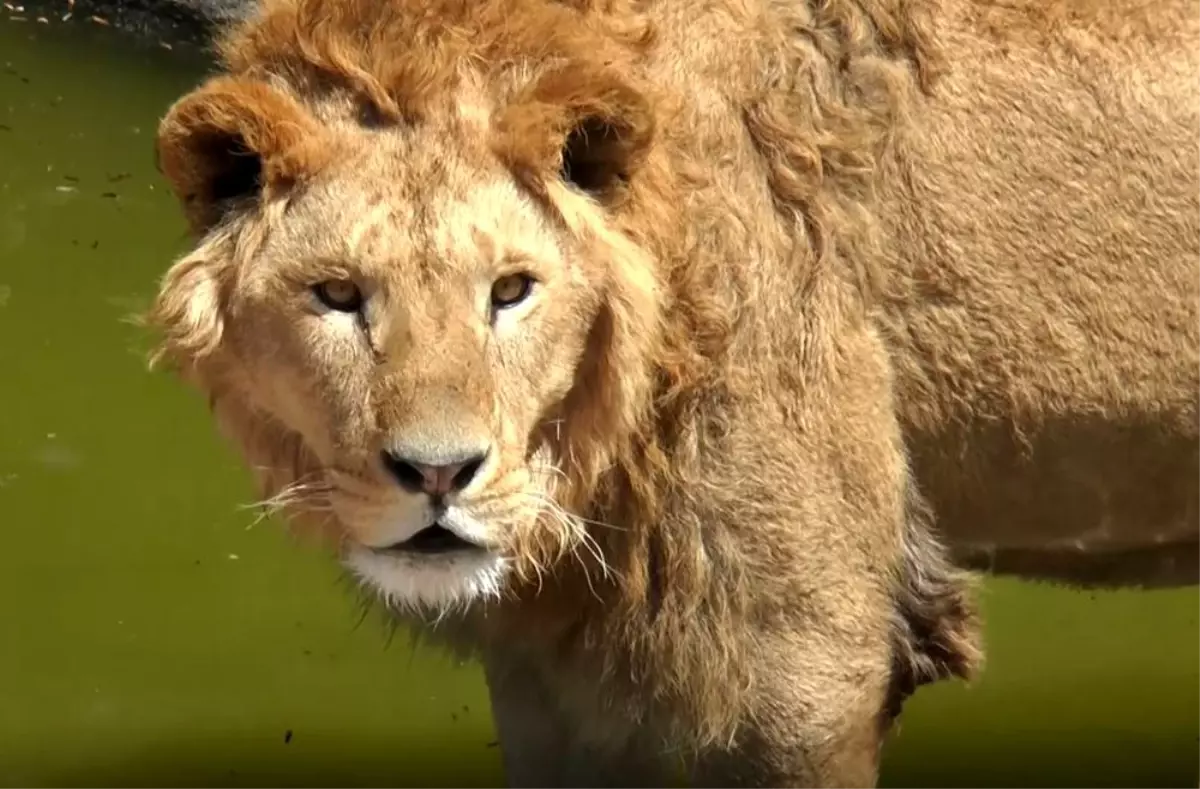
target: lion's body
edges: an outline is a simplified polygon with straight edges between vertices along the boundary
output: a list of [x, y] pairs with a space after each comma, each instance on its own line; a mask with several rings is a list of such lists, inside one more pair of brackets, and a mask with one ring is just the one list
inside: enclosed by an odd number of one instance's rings
[[878, 215], [887, 221], [888, 273], [909, 273], [886, 318], [906, 438], [920, 488], [932, 505], [943, 538], [964, 555], [1002, 571], [1087, 582], [1194, 583], [1197, 577], [1197, 438], [1200, 347], [1197, 282], [1200, 241], [1198, 134], [1200, 130], [1200, 9], [1195, 2], [1043, 2], [965, 5], [946, 15], [942, 38], [951, 69], [896, 141], [896, 169], [884, 171]]
[[[979, 658], [969, 589], [930, 537], [935, 525], [963, 560], [1041, 577], [1153, 583], [1196, 580], [1198, 339], [1198, 32], [1195, 2], [987, 2], [654, 0], [638, 13], [626, 2], [274, 0], [223, 46], [232, 80], [214, 82], [174, 107], [159, 137], [163, 169], [186, 202], [203, 244], [168, 276], [155, 311], [171, 353], [206, 391], [270, 493], [316, 476], [332, 487], [333, 525], [368, 584], [484, 657], [509, 778], [514, 783], [660, 783], [680, 756], [699, 783], [860, 785], [875, 781], [879, 745], [904, 696], [921, 683], [970, 672]], [[517, 569], [476, 558], [468, 578], [386, 552], [428, 522], [421, 498], [389, 489], [375, 458], [434, 424], [441, 442], [496, 435], [486, 486], [517, 479], [559, 518], [463, 520], [456, 529], [498, 549]], [[478, 324], [458, 283], [518, 249], [549, 295], [516, 323]], [[372, 355], [360, 349], [348, 321], [297, 311], [287, 283], [320, 281], [335, 258], [338, 275], [404, 298], [358, 313]], [[245, 148], [262, 162], [262, 193], [239, 181], [230, 148]], [[547, 452], [559, 477], [544, 483], [522, 470]], [[420, 615], [431, 603], [460, 609], [445, 617]]]

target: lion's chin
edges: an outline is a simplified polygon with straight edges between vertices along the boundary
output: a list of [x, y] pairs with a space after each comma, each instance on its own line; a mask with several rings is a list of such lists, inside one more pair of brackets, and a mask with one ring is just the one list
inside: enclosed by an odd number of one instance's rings
[[438, 614], [454, 609], [464, 608], [475, 602], [499, 598], [507, 569], [507, 561], [489, 550], [464, 550], [430, 555], [377, 550], [361, 546], [352, 546], [346, 551], [344, 562], [362, 584], [376, 593], [388, 607], [404, 611]]

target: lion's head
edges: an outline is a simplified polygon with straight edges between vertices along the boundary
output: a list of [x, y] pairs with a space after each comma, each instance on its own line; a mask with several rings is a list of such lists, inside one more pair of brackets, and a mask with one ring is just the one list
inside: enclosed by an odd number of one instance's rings
[[440, 608], [501, 592], [507, 573], [535, 570], [587, 540], [581, 514], [606, 472], [631, 448], [651, 403], [664, 336], [665, 298], [654, 228], [669, 217], [665, 167], [655, 155], [656, 102], [631, 77], [644, 35], [631, 24], [613, 30], [569, 5], [495, 2], [482, 13], [450, 2], [435, 15], [425, 2], [393, 0], [372, 9], [342, 0], [277, 0], [227, 37], [222, 50], [226, 71], [175, 103], [159, 127], [159, 165], [183, 204], [199, 243], [167, 273], [150, 317], [164, 335], [161, 351], [209, 395], [221, 423], [240, 445], [272, 500], [302, 519], [321, 522], [338, 536], [351, 569], [396, 604]]

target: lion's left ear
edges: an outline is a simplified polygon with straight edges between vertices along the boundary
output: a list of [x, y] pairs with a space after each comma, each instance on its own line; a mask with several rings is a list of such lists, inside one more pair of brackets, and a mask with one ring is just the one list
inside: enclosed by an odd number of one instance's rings
[[548, 177], [558, 177], [577, 190], [605, 203], [620, 197], [624, 187], [645, 162], [655, 135], [655, 116], [652, 102], [644, 93], [614, 73], [575, 66], [546, 74], [517, 97], [497, 119], [497, 153], [515, 169]]
[[654, 133], [654, 119], [648, 104], [639, 94], [631, 93], [620, 97], [622, 101], [615, 103], [608, 102], [583, 108], [575, 118], [562, 144], [560, 173], [565, 182], [604, 201], [614, 196], [643, 164]]

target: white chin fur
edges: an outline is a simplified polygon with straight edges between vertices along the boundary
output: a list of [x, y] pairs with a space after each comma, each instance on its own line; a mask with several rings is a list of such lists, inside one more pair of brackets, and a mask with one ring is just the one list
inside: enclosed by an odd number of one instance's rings
[[425, 557], [411, 557], [380, 552], [356, 546], [349, 550], [344, 559], [346, 565], [362, 583], [374, 591], [391, 608], [421, 612], [441, 613], [457, 608], [464, 608], [472, 602], [499, 598], [506, 569], [505, 559], [490, 553], [481, 552]]

